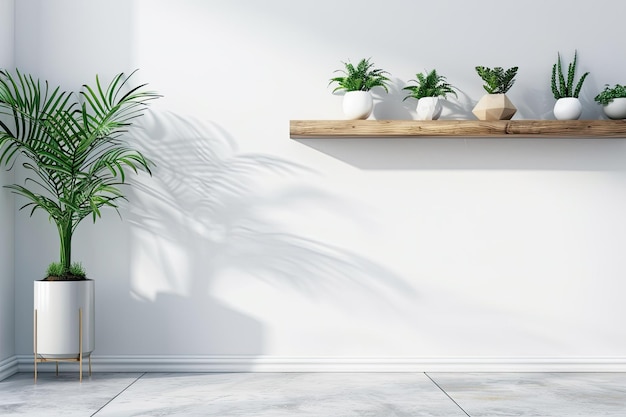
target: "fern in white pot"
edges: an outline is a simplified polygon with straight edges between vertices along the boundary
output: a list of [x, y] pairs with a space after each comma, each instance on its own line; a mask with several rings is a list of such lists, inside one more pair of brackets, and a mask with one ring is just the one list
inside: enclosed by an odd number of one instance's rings
[[442, 110], [440, 99], [445, 99], [449, 93], [458, 98], [453, 86], [446, 81], [446, 77], [437, 73], [438, 72], [434, 69], [429, 72], [423, 73], [417, 73], [415, 79], [408, 81], [414, 83], [414, 85], [408, 85], [402, 88], [410, 92], [403, 100], [412, 98], [417, 100], [416, 115], [416, 120], [436, 120], [440, 117]]
[[344, 69], [340, 69], [335, 71], [344, 74], [330, 79], [329, 85], [333, 83], [338, 83], [332, 92], [345, 91], [342, 106], [345, 117], [352, 120], [362, 119], [366, 119], [371, 115], [374, 105], [371, 93], [371, 89], [378, 87], [383, 88], [385, 92], [388, 92], [388, 72], [378, 68], [369, 59], [363, 59], [355, 66], [349, 62], [344, 62]]

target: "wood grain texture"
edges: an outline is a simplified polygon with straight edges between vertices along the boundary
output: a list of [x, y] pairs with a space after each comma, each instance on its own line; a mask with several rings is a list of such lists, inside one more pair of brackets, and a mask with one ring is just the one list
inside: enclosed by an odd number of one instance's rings
[[405, 137], [496, 137], [507, 138], [542, 137], [565, 138], [626, 138], [626, 120], [578, 120], [570, 121], [548, 120], [509, 120], [491, 121], [469, 120], [447, 120], [425, 121], [403, 120], [290, 120], [290, 138], [353, 138], [357, 137], [370, 138]]

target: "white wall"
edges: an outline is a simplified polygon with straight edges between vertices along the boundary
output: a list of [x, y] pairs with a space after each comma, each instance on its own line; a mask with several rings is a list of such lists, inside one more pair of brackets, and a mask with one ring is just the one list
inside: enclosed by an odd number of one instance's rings
[[[75, 250], [97, 282], [97, 356], [110, 359], [135, 356], [281, 358], [379, 358], [382, 362], [410, 358], [461, 363], [468, 358], [515, 363], [526, 360], [626, 363], [624, 316], [626, 222], [626, 143], [622, 140], [515, 139], [291, 140], [288, 134], [289, 119], [341, 119], [341, 96], [332, 95], [328, 80], [344, 61], [368, 57], [393, 75], [393, 89], [377, 103], [374, 118], [411, 118], [415, 102], [403, 101], [402, 86], [419, 71], [435, 68], [460, 90], [459, 98], [448, 103], [443, 117], [471, 117], [470, 109], [483, 93], [475, 65], [521, 67], [509, 97], [519, 109], [516, 118], [551, 118], [550, 70], [559, 50], [568, 61], [578, 49], [580, 71], [592, 71], [581, 95], [585, 108], [583, 118], [602, 117], [593, 97], [605, 83], [626, 83], [626, 55], [621, 53], [623, 1], [606, 0], [603, 8], [583, 0], [502, 4], [494, 0], [417, 2], [407, 0], [375, 1], [321, 0], [316, 2], [163, 0], [115, 1], [26, 0], [17, 3], [17, 66], [70, 87], [91, 79], [96, 72], [105, 75], [140, 68], [139, 79], [163, 94], [136, 138], [158, 165], [152, 178], [140, 177], [120, 220], [112, 213], [94, 226], [86, 223], [78, 234]], [[17, 217], [17, 352], [27, 355], [31, 345], [31, 282], [57, 253], [56, 239], [44, 216], [31, 219], [21, 212]]]
[[[15, 346], [14, 275], [14, 204], [12, 195], [6, 189], [0, 188], [0, 306], [0, 379], [2, 379], [3, 369], [9, 366], [8, 361], [15, 356]], [[14, 0], [0, 0], [0, 68], [11, 68], [14, 64], [13, 46], [14, 42], [13, 33]], [[13, 175], [2, 168], [0, 172], [0, 186], [12, 182]]]

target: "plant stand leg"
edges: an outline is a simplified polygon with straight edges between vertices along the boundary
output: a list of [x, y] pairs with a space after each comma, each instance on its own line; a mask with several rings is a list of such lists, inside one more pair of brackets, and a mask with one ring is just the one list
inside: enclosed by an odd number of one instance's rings
[[[34, 383], [37, 384], [38, 372], [38, 363], [49, 361], [44, 358], [39, 359], [38, 348], [38, 312], [36, 308], [34, 311], [33, 332], [34, 363]], [[83, 320], [82, 309], [79, 309], [78, 313], [79, 323], [79, 353], [77, 358], [69, 359], [62, 359], [60, 360], [79, 361], [79, 379], [82, 384], [83, 372], [83, 362], [84, 358], [83, 351]], [[91, 354], [88, 355], [89, 365], [89, 376], [92, 376]], [[55, 360], [56, 368], [56, 376], [59, 377], [59, 360]]]
[[79, 380], [82, 384], [83, 371], [82, 369], [83, 361], [83, 352], [82, 331], [82, 309], [79, 309], [79, 359], [78, 357], [79, 363]]
[[35, 309], [34, 312], [34, 332], [33, 336], [34, 344], [34, 382], [36, 385], [37, 381], [37, 361], [38, 363], [37, 356], [37, 309]]

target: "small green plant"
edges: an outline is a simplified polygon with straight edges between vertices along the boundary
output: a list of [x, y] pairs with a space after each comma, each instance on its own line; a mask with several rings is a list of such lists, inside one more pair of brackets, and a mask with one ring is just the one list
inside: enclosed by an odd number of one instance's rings
[[626, 86], [621, 85], [616, 83], [614, 87], [611, 87], [606, 83], [604, 90], [595, 96], [594, 100], [598, 103], [602, 105], [607, 105], [615, 99], [618, 98], [626, 98]]
[[568, 64], [567, 79], [565, 77], [562, 66], [560, 54], [558, 52], [558, 58], [552, 69], [551, 84], [552, 91], [555, 99], [570, 97], [578, 98], [580, 91], [585, 80], [589, 73], [589, 72], [584, 73], [574, 88], [575, 75], [577, 63], [577, 51], [575, 51], [574, 58], [572, 62]]
[[415, 80], [409, 80], [409, 82], [413, 82], [417, 85], [408, 85], [402, 89], [410, 92], [404, 99], [412, 98], [419, 99], [426, 97], [441, 97], [446, 98], [446, 94], [452, 94], [457, 97], [454, 87], [446, 81], [446, 77], [439, 75], [434, 69], [424, 75], [424, 73], [418, 73]]
[[370, 62], [370, 58], [366, 59], [362, 59], [356, 66], [348, 62], [343, 62], [345, 69], [341, 69], [334, 71], [343, 73], [344, 75], [331, 78], [329, 85], [335, 81], [338, 85], [333, 91], [333, 93], [340, 90], [351, 91], [368, 91], [375, 87], [381, 87], [388, 93], [387, 81], [389, 81], [388, 77], [389, 73], [379, 68], [374, 68], [374, 64]]
[[86, 278], [86, 272], [84, 268], [81, 263], [75, 262], [70, 265], [69, 270], [60, 262], [52, 262], [48, 267], [47, 271], [47, 275], [48, 279], [67, 280], [77, 279], [81, 279], [81, 280]]
[[486, 84], [482, 86], [488, 94], [504, 94], [513, 86], [518, 69], [518, 67], [513, 67], [505, 70], [501, 67], [490, 68], [482, 66], [476, 66], [475, 69], [478, 74]]

